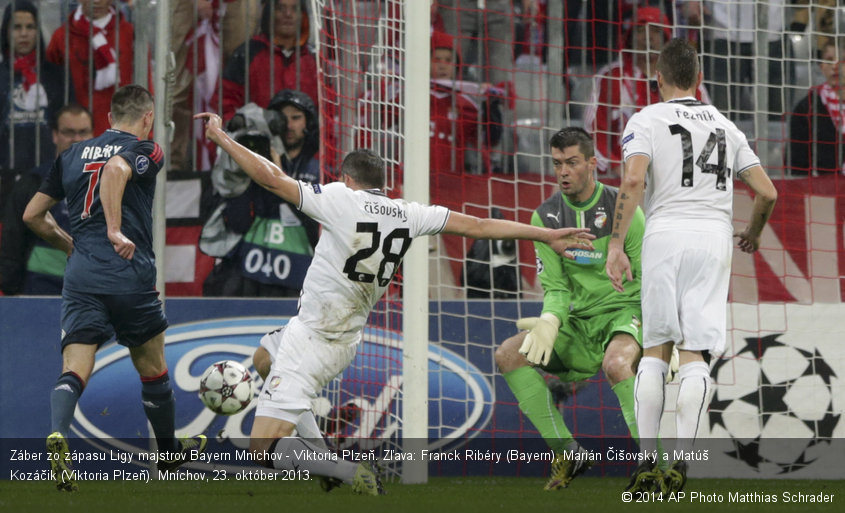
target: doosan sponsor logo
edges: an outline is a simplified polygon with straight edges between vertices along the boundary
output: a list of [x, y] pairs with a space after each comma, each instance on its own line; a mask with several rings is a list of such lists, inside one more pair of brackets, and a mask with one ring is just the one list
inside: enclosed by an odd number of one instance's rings
[[577, 262], [579, 259], [598, 260], [602, 259], [604, 257], [603, 252], [599, 251], [594, 251], [578, 249], [572, 249], [567, 251], [572, 254], [576, 259]]
[[[256, 399], [241, 413], [228, 417], [218, 416], [203, 406], [198, 396], [200, 376], [210, 364], [224, 359], [237, 360], [252, 370], [258, 394], [263, 383], [251, 367], [251, 358], [261, 336], [287, 323], [287, 318], [255, 317], [218, 319], [172, 326], [166, 333], [166, 353], [177, 406], [176, 434], [204, 433], [220, 442], [230, 441], [238, 449], [246, 448]], [[366, 329], [355, 360], [340, 378], [330, 383], [315, 410], [316, 415], [331, 416], [342, 406], [354, 404], [362, 413], [345, 426], [343, 436], [336, 439], [339, 448], [353, 444], [360, 438], [369, 438], [377, 444], [401, 434], [399, 397], [402, 384], [401, 370], [401, 340], [398, 334], [376, 329]], [[81, 398], [72, 428], [78, 435], [93, 438], [122, 450], [135, 452], [148, 450], [151, 434], [146, 432], [147, 422], [139, 403], [140, 389], [126, 347], [114, 345], [101, 350], [92, 375], [91, 384]], [[446, 448], [478, 433], [490, 422], [495, 396], [490, 383], [477, 367], [460, 355], [434, 344], [429, 344], [429, 373], [436, 376], [429, 384], [430, 447]], [[328, 401], [330, 409], [319, 408]]]

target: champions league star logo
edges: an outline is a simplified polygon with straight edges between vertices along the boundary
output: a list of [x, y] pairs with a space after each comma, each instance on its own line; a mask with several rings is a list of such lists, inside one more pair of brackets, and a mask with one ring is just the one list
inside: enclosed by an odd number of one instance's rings
[[775, 334], [760, 338], [752, 337], [746, 338], [746, 345], [738, 350], [734, 358], [717, 360], [711, 373], [718, 382], [733, 384], [728, 389], [738, 390], [729, 397], [722, 397], [719, 387], [711, 403], [709, 417], [712, 433], [722, 427], [733, 440], [734, 450], [724, 454], [742, 461], [761, 473], [784, 474], [797, 471], [811, 465], [829, 450], [834, 431], [842, 414], [834, 412], [831, 382], [838, 378], [815, 346], [811, 352], [785, 344], [776, 339], [783, 334]]

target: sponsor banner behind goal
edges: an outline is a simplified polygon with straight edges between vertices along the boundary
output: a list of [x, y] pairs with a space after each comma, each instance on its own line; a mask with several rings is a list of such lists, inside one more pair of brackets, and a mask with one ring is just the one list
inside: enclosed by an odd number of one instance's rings
[[[845, 353], [842, 348], [844, 305], [746, 304], [731, 303], [728, 351], [710, 364], [717, 384], [709, 412], [703, 412], [696, 457], [703, 463], [692, 466], [691, 476], [845, 478], [840, 462], [845, 425], [841, 420], [844, 399]], [[544, 475], [549, 461], [524, 454], [544, 454], [548, 449], [522, 415], [502, 378], [496, 373], [492, 354], [497, 343], [516, 332], [510, 319], [540, 308], [538, 303], [472, 301], [433, 303], [431, 308], [441, 342], [429, 344], [429, 448], [431, 454], [458, 455], [427, 458], [431, 474]], [[166, 338], [166, 350], [177, 402], [177, 434], [203, 432], [213, 440], [213, 450], [234, 454], [247, 447], [255, 403], [238, 415], [219, 417], [203, 407], [197, 395], [200, 376], [208, 365], [222, 359], [235, 359], [251, 367], [251, 357], [261, 335], [286, 323], [296, 309], [294, 300], [194, 300], [170, 299], [166, 306], [171, 325]], [[354, 364], [329, 386], [313, 407], [330, 445], [342, 454], [377, 454], [397, 475], [401, 468], [404, 453], [401, 438], [401, 333], [367, 329]], [[0, 360], [0, 435], [7, 450], [29, 448], [28, 439], [38, 439], [38, 452], [49, 429], [49, 390], [60, 370], [58, 318], [61, 304], [58, 298], [5, 298], [0, 298], [1, 333]], [[101, 349], [91, 381], [82, 397], [74, 419], [72, 436], [89, 440], [70, 443], [82, 451], [145, 452], [151, 447], [141, 404], [139, 384], [125, 348], [112, 344]], [[583, 444], [598, 454], [592, 475], [623, 475], [631, 471], [636, 446], [628, 437], [618, 406], [606, 382], [598, 376], [584, 385], [561, 384], [550, 380], [570, 428]], [[674, 415], [670, 410], [662, 419], [667, 439], [673, 437]], [[492, 459], [468, 459], [466, 451], [481, 451]], [[673, 404], [677, 383], [670, 386], [666, 404]], [[38, 460], [25, 460], [36, 469]]]

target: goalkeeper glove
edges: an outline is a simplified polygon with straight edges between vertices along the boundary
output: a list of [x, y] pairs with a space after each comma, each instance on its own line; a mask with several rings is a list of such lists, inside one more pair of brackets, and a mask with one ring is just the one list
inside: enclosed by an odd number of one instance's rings
[[665, 380], [667, 384], [672, 382], [679, 371], [679, 353], [677, 347], [673, 345], [672, 355], [670, 361]]
[[549, 363], [553, 349], [554, 343], [557, 337], [561, 321], [556, 315], [549, 313], [544, 313], [539, 317], [530, 317], [517, 320], [517, 328], [530, 330], [523, 342], [519, 350], [520, 354], [524, 355], [529, 362], [535, 365], [545, 366]]

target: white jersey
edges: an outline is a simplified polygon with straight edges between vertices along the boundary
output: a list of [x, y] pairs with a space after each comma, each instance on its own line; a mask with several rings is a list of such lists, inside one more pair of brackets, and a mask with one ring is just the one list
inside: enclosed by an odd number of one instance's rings
[[300, 183], [301, 211], [322, 224], [323, 229], [310, 266], [305, 277], [297, 316], [300, 321], [327, 340], [350, 342], [359, 336], [373, 306], [381, 298], [410, 244], [414, 237], [439, 233], [445, 228], [450, 210], [440, 206], [431, 206], [391, 199], [378, 190], [353, 190], [338, 182], [325, 185]]
[[646, 222], [646, 234], [667, 230], [725, 232], [732, 235], [733, 176], [738, 176], [760, 162], [743, 133], [714, 107], [703, 103], [691, 96], [645, 107], [627, 122], [622, 141], [624, 159], [637, 155], [646, 155], [650, 160], [646, 180], [645, 204]]

